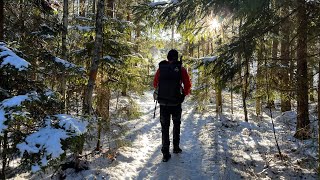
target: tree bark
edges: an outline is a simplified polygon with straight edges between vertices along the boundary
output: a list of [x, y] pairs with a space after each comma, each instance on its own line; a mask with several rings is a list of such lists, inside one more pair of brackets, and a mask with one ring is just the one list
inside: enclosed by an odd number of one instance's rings
[[[278, 69], [276, 68], [277, 66], [278, 56], [278, 52], [279, 42], [278, 38], [273, 38], [271, 56], [272, 56], [271, 63], [271, 70], [269, 82], [269, 85], [271, 85], [271, 87], [275, 87], [276, 85], [274, 83], [275, 79], [277, 78], [276, 73]], [[270, 93], [269, 96], [270, 97], [267, 103], [267, 107], [271, 107], [271, 108], [275, 107], [274, 100]], [[277, 25], [274, 29], [274, 34], [278, 34], [279, 32], [279, 28]], [[272, 91], [268, 92], [271, 93], [271, 92]]]
[[[287, 19], [282, 23], [281, 30], [282, 39], [281, 42], [281, 51], [280, 49], [281, 55], [281, 64], [282, 66], [280, 71], [281, 77], [280, 81], [281, 81], [282, 88], [281, 93], [281, 111], [283, 112], [292, 110], [291, 109], [291, 98], [290, 94], [291, 94], [290, 88], [289, 71], [290, 53], [289, 49], [290, 37], [290, 31], [287, 30], [290, 28], [289, 20]], [[282, 7], [282, 16], [286, 16], [289, 12], [289, 10], [287, 6], [283, 6], [285, 7]]]
[[313, 73], [313, 68], [310, 68], [309, 71], [308, 75], [309, 87], [309, 99], [312, 103], [313, 102], [315, 101], [314, 96], [314, 92], [313, 83], [314, 85], [313, 75], [314, 71]]
[[[68, 31], [68, 11], [69, 9], [68, 0], [64, 0], [63, 11], [63, 23], [62, 40], [62, 52], [61, 54], [63, 59], [67, 60], [68, 59], [67, 54], [67, 44], [66, 40]], [[61, 82], [61, 90], [63, 98], [64, 104], [63, 110], [65, 114], [67, 108], [66, 91], [67, 80], [66, 79], [66, 74], [65, 70], [63, 70], [63, 74]]]
[[230, 93], [231, 99], [231, 113], [233, 116], [234, 111], [233, 113], [233, 103], [234, 105], [233, 100], [233, 82], [234, 84], [233, 79], [232, 77], [231, 84], [231, 89]]
[[96, 12], [96, 0], [92, 0], [92, 13], [95, 14]]
[[[245, 121], [248, 122], [248, 113], [246, 101], [248, 96], [249, 78], [249, 62], [250, 54], [248, 54], [246, 47], [246, 42], [243, 42], [243, 48], [245, 64], [245, 72], [244, 76], [242, 80], [242, 95], [243, 107], [244, 111]], [[243, 81], [244, 79], [244, 83]]]
[[2, 156], [1, 154], [2, 162], [2, 167], [0, 177], [2, 179], [6, 179], [6, 171], [8, 159], [7, 155], [8, 147], [8, 132], [6, 131], [4, 131], [4, 135], [3, 136], [1, 146], [2, 144]]
[[101, 134], [103, 127], [107, 127], [108, 130], [110, 127], [110, 120], [109, 116], [110, 104], [111, 94], [110, 89], [108, 84], [104, 84], [105, 78], [103, 77], [105, 77], [101, 72], [101, 80], [103, 85], [97, 88], [98, 97], [97, 98], [97, 106], [96, 111], [97, 109], [97, 115], [102, 118], [102, 121], [99, 117], [98, 124], [98, 135], [96, 149], [94, 150], [99, 151], [100, 151], [101, 141]]
[[244, 80], [245, 81], [243, 85], [242, 97], [243, 103], [244, 113], [245, 117], [245, 121], [248, 122], [248, 114], [246, 101], [248, 94], [249, 78], [249, 57], [246, 56], [245, 59], [245, 68], [246, 66]]
[[114, 6], [115, 0], [108, 0], [107, 3], [107, 16], [111, 18], [114, 18]]
[[297, 0], [298, 4], [297, 16], [298, 22], [297, 32], [298, 36], [297, 49], [297, 121], [296, 132], [294, 136], [299, 139], [306, 139], [310, 138], [310, 123], [308, 109], [308, 84], [307, 51], [307, 31], [308, 21], [306, 4], [305, 0]]
[[0, 0], [0, 41], [4, 41], [4, 0]]
[[318, 67], [318, 98], [317, 96], [318, 100], [317, 104], [318, 106], [318, 173], [320, 173], [320, 62], [319, 60]]
[[81, 16], [85, 17], [86, 15], [86, 0], [80, 0], [80, 16]]
[[95, 83], [97, 77], [98, 69], [101, 57], [101, 53], [103, 40], [103, 26], [102, 22], [104, 11], [104, 7], [105, 1], [103, 0], [99, 0], [97, 9], [96, 22], [96, 27], [95, 34], [96, 32], [95, 46], [92, 63], [91, 66], [89, 74], [89, 78], [84, 100], [84, 107], [83, 105], [84, 110], [84, 114], [89, 114], [91, 113], [92, 103], [92, 97], [94, 89]]
[[221, 88], [216, 85], [217, 86], [216, 89], [216, 113], [218, 114], [222, 113], [222, 92]]
[[256, 114], [257, 116], [261, 116], [262, 110], [261, 105], [263, 91], [262, 93], [262, 78], [263, 80], [262, 74], [262, 70], [263, 56], [264, 42], [262, 41], [260, 41], [260, 47], [258, 51], [257, 69], [256, 82]]
[[192, 42], [193, 43], [188, 42], [189, 46], [188, 45], [189, 56], [192, 57], [194, 56], [194, 43]]

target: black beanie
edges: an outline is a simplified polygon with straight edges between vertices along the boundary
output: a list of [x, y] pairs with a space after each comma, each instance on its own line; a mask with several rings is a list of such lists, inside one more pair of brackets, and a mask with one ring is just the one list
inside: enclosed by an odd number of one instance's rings
[[169, 51], [167, 57], [168, 61], [178, 61], [178, 51], [174, 49], [173, 49]]

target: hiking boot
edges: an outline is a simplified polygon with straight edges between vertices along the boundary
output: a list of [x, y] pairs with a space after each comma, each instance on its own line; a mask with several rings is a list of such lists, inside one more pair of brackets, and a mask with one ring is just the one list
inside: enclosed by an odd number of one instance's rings
[[174, 153], [179, 154], [177, 153], [182, 153], [182, 149], [181, 149], [178, 147], [174, 147], [173, 152]]
[[162, 161], [165, 162], [166, 162], [171, 158], [171, 154], [164, 154], [163, 157]]

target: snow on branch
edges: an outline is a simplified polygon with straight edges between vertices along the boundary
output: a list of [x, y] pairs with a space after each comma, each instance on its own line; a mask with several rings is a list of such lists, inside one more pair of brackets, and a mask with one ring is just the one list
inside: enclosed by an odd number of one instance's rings
[[24, 153], [33, 154], [39, 154], [41, 160], [38, 162], [34, 162], [32, 169], [33, 173], [39, 170], [44, 166], [47, 166], [48, 161], [58, 158], [65, 152], [62, 147], [61, 141], [73, 137], [78, 136], [86, 132], [88, 123], [80, 120], [69, 115], [63, 114], [53, 115], [52, 117], [58, 118], [58, 123], [59, 127], [55, 128], [57, 126], [53, 126], [50, 124], [54, 121], [48, 117], [46, 120], [46, 124], [45, 127], [39, 129], [38, 131], [31, 134], [26, 137], [24, 142], [17, 144], [17, 147], [21, 153], [22, 157]]
[[93, 21], [93, 19], [91, 18], [86, 17], [82, 16], [76, 16], [75, 19], [86, 21]]
[[65, 129], [73, 132], [77, 135], [79, 135], [84, 134], [87, 130], [86, 128], [88, 124], [87, 122], [82, 122], [78, 119], [71, 116], [72, 115], [63, 114], [59, 114], [54, 116], [57, 117], [59, 121], [59, 126], [64, 128]]
[[61, 64], [66, 68], [75, 68], [76, 66], [76, 65], [65, 60], [61, 59], [57, 57], [56, 58], [55, 56], [54, 61]]
[[6, 109], [18, 106], [21, 106], [22, 103], [26, 101], [31, 101], [37, 99], [38, 99], [38, 97], [37, 93], [33, 92], [35, 93], [27, 93], [29, 94], [15, 96], [11, 98], [3, 100], [4, 101], [0, 102], [0, 135], [2, 134], [3, 130], [4, 130], [8, 127], [4, 124], [6, 120], [7, 121], [6, 115], [11, 114], [12, 114], [12, 111], [9, 110], [9, 111]]
[[80, 71], [84, 71], [86, 70], [82, 67], [80, 67], [72, 63], [70, 63], [70, 62], [57, 57], [55, 57], [53, 58], [54, 62], [55, 62], [59, 64], [61, 64], [67, 69], [79, 69]]
[[117, 59], [111, 56], [107, 55], [108, 56], [104, 56], [102, 59], [105, 61], [110, 62], [116, 62], [117, 60]]
[[168, 2], [166, 1], [161, 1], [157, 2], [153, 2], [148, 5], [151, 7], [162, 6], [168, 4]]
[[87, 32], [91, 31], [95, 29], [95, 27], [91, 26], [86, 26], [77, 25], [73, 26], [68, 26], [68, 29], [75, 29], [79, 31], [82, 31]]
[[150, 7], [163, 6], [169, 4], [176, 4], [180, 1], [176, 0], [173, 0], [169, 1], [165, 1], [153, 2], [149, 4]]
[[215, 61], [217, 58], [216, 56], [213, 56], [209, 57], [203, 57], [198, 59], [200, 60], [204, 63], [207, 63]]
[[13, 51], [8, 48], [7, 48], [5, 43], [0, 42], [0, 60], [2, 60], [1, 65], [0, 63], [0, 68], [5, 67], [3, 66], [9, 65], [13, 66], [16, 69], [18, 69], [18, 71], [27, 70], [28, 66], [29, 68], [30, 63], [16, 55]]

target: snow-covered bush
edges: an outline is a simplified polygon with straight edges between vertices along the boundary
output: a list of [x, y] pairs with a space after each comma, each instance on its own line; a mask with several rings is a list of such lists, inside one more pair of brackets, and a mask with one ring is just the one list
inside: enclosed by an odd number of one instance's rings
[[[17, 145], [17, 147], [20, 151], [23, 159], [24, 158], [32, 164], [32, 171], [35, 172], [39, 170], [41, 166], [47, 166], [50, 161], [61, 157], [61, 155], [66, 154], [65, 150], [73, 146], [65, 142], [69, 139], [81, 135], [85, 133], [87, 129], [87, 122], [81, 120], [65, 114], [59, 114], [45, 118], [45, 125], [33, 133], [28, 135], [23, 142]], [[33, 155], [31, 159], [26, 159], [31, 156], [29, 155]]]
[[[29, 62], [20, 57], [3, 43], [0, 43], [0, 136], [0, 159], [1, 167], [0, 178], [3, 179], [11, 177], [16, 174], [18, 170], [23, 171], [31, 169], [35, 172], [43, 167], [61, 163], [60, 158], [65, 157], [67, 150], [76, 151], [76, 141], [79, 136], [83, 136], [87, 129], [87, 122], [81, 118], [76, 118], [66, 114], [61, 114], [62, 103], [59, 94], [47, 88], [45, 84], [36, 78], [35, 71]], [[10, 161], [16, 161], [17, 167], [9, 167]]]

